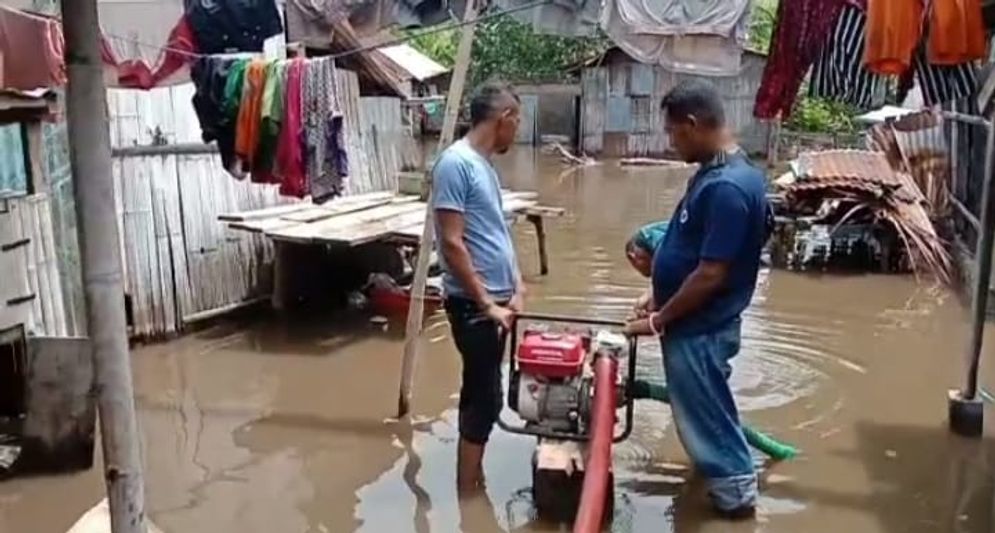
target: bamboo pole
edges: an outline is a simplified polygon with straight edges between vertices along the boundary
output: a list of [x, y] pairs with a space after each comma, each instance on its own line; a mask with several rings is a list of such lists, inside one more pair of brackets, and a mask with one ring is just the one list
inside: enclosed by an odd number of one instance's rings
[[[434, 215], [431, 205], [432, 199], [431, 168], [425, 174], [426, 208], [422, 237], [420, 242], [411, 294], [412, 298], [407, 317], [398, 406], [398, 418], [406, 416], [409, 412], [414, 373], [418, 355], [418, 341], [422, 329], [424, 310], [424, 300], [430, 256], [434, 245]], [[467, 75], [476, 23], [469, 23], [463, 26], [448, 94], [444, 119], [437, 150], [443, 150], [453, 142]], [[475, 21], [478, 10], [479, 0], [468, 0], [464, 16], [464, 22]]]
[[118, 229], [116, 222], [109, 133], [107, 119], [96, 0], [62, 0], [61, 6], [65, 37], [65, 54], [68, 71], [67, 114], [70, 159], [73, 176], [87, 313], [94, 365], [106, 485], [111, 517], [111, 528], [114, 533], [145, 533], [144, 492], [139, 440], [127, 339]]

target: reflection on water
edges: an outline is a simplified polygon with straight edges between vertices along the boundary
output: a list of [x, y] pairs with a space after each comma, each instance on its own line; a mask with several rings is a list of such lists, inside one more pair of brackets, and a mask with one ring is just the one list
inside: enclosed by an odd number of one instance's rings
[[[134, 358], [148, 485], [150, 516], [167, 532], [414, 532], [566, 531], [565, 527], [536, 521], [529, 491], [532, 439], [495, 431], [485, 461], [487, 496], [460, 505], [455, 495], [455, 401], [460, 367], [443, 316], [430, 319], [417, 372], [413, 421], [392, 421], [399, 367], [400, 326], [383, 333], [344, 317], [230, 320], [171, 343], [138, 349]], [[703, 486], [689, 473], [665, 404], [639, 401], [634, 435], [615, 449], [616, 501], [613, 532], [862, 532], [989, 531], [993, 525], [992, 441], [964, 443], [944, 430], [946, 389], [959, 383], [965, 331], [963, 309], [941, 289], [917, 286], [911, 278], [874, 276], [824, 277], [765, 271], [744, 324], [743, 352], [735, 361], [732, 385], [747, 422], [801, 447], [803, 456], [787, 464], [763, 465], [764, 494], [757, 523], [728, 524], [710, 519]], [[563, 206], [568, 214], [547, 224], [552, 274], [540, 278], [533, 228], [519, 226], [516, 239], [534, 311], [621, 319], [646, 283], [626, 264], [621, 247], [631, 232], [644, 222], [668, 217], [685, 185], [683, 173], [656, 169], [621, 170], [612, 163], [568, 172], [530, 150], [517, 150], [499, 161], [508, 187], [538, 190], [544, 203]], [[0, 531], [60, 532], [102, 496], [98, 469], [81, 475], [0, 483]], [[643, 341], [637, 371], [645, 379], [663, 380], [659, 345]], [[52, 493], [65, 505], [51, 506]]]

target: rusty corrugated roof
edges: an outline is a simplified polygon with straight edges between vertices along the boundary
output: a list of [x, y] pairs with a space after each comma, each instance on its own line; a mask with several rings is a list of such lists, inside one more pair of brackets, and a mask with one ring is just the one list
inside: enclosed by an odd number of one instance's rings
[[807, 152], [800, 155], [797, 162], [797, 171], [801, 181], [840, 180], [852, 180], [891, 185], [900, 184], [894, 172], [883, 153], [858, 150], [830, 150], [818, 152]]

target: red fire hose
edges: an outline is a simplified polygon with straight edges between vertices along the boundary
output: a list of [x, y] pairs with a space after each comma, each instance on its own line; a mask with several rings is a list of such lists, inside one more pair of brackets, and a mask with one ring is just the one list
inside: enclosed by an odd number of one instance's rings
[[597, 356], [594, 365], [594, 394], [592, 411], [591, 436], [580, 503], [574, 524], [573, 533], [595, 533], [601, 530], [608, 491], [609, 473], [611, 469], [613, 432], [615, 424], [616, 394], [615, 386], [618, 363], [615, 358], [608, 356]]

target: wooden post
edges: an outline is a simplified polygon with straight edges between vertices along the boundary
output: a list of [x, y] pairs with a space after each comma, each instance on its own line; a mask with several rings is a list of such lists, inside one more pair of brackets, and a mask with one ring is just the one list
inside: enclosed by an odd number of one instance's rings
[[[995, 191], [993, 191], [993, 166], [995, 166], [995, 124], [989, 122], [987, 129], [986, 151], [981, 204], [980, 224], [981, 228], [975, 255], [975, 274], [972, 298], [972, 323], [967, 382], [963, 394], [963, 399], [972, 400], [977, 399], [980, 359], [985, 327], [993, 261], [993, 243], [995, 243]], [[987, 118], [995, 121], [995, 114], [990, 114]]]
[[540, 274], [545, 277], [549, 272], [548, 256], [546, 242], [546, 236], [543, 216], [538, 214], [530, 214], [525, 218], [535, 226], [537, 236], [540, 265]]
[[781, 119], [778, 117], [768, 122], [767, 158], [767, 164], [770, 169], [778, 164], [780, 147], [781, 127]]
[[94, 365], [105, 479], [110, 509], [112, 532], [117, 533], [146, 533], [143, 478], [126, 328], [125, 306], [118, 230], [115, 214], [110, 142], [108, 130], [96, 0], [62, 0], [61, 7], [65, 38], [65, 54], [68, 71], [67, 118], [71, 167], [73, 176], [87, 313]]
[[[426, 169], [425, 194], [426, 208], [424, 226], [419, 248], [411, 293], [412, 297], [407, 316], [406, 330], [398, 405], [398, 418], [405, 416], [409, 413], [411, 394], [418, 351], [418, 341], [422, 329], [424, 309], [424, 299], [431, 252], [434, 246], [434, 214], [431, 208], [431, 169]], [[476, 23], [463, 26], [448, 94], [444, 119], [438, 146], [440, 151], [453, 142], [467, 75]], [[477, 17], [479, 0], [468, 0], [463, 21], [469, 22]]]

